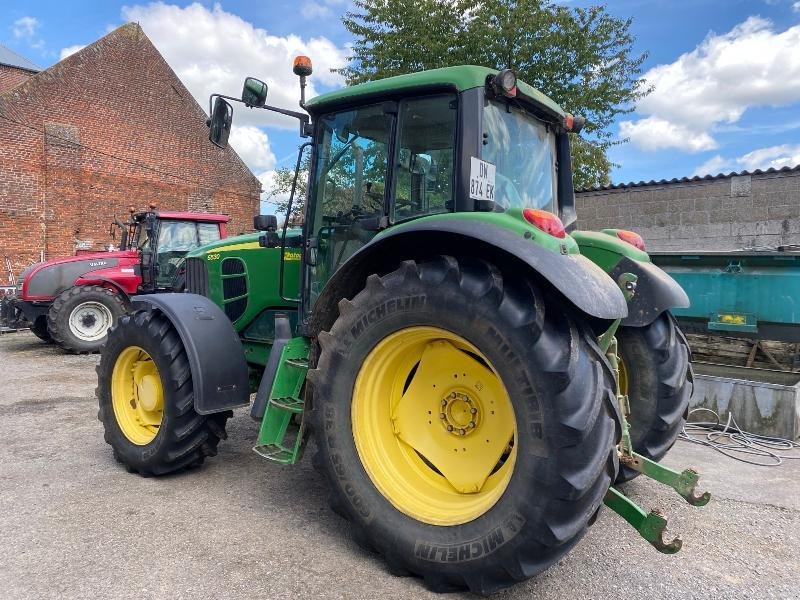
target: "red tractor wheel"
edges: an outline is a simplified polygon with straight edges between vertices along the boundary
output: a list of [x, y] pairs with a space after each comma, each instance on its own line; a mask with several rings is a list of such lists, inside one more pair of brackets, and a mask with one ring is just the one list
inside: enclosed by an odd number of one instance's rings
[[108, 331], [125, 311], [125, 306], [121, 297], [110, 289], [94, 285], [72, 287], [61, 293], [54, 301], [47, 315], [47, 327], [54, 341], [64, 349], [77, 353], [98, 352], [106, 340]]

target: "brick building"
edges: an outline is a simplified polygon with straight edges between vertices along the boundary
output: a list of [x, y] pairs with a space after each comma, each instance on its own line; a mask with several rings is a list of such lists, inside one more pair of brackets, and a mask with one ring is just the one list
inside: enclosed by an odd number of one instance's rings
[[[129, 23], [40, 73], [27, 61], [0, 65], [0, 260], [9, 259], [14, 273], [36, 259], [74, 254], [77, 247], [101, 249], [109, 243], [109, 223], [116, 217], [125, 217], [130, 205], [143, 210], [151, 202], [161, 209], [223, 212], [231, 215], [230, 233], [248, 230], [259, 209], [260, 183], [231, 148], [222, 150], [208, 142], [204, 112], [137, 24]], [[0, 262], [0, 281], [6, 280], [5, 266]]]
[[760, 170], [711, 176], [612, 185], [576, 192], [576, 205], [579, 228], [596, 229], [615, 227], [635, 230], [645, 238], [648, 250], [659, 251], [687, 251], [706, 250], [721, 251], [751, 248], [774, 248], [779, 246], [800, 245], [800, 167]]
[[23, 57], [4, 46], [0, 44], [0, 93], [17, 86], [40, 71], [39, 67], [27, 59]]

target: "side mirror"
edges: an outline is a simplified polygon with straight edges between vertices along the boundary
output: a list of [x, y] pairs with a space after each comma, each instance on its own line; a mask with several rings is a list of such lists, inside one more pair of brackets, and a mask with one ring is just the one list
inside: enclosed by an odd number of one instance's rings
[[209, 133], [209, 139], [212, 143], [221, 148], [227, 148], [231, 127], [233, 109], [229, 103], [221, 97], [217, 97], [214, 103], [214, 105], [209, 123], [210, 128]]
[[278, 224], [276, 215], [255, 215], [253, 219], [254, 229], [261, 231], [274, 231], [278, 228]]
[[267, 84], [260, 80], [252, 77], [247, 77], [244, 82], [244, 84], [241, 98], [243, 103], [249, 107], [263, 107], [266, 101], [268, 90]]

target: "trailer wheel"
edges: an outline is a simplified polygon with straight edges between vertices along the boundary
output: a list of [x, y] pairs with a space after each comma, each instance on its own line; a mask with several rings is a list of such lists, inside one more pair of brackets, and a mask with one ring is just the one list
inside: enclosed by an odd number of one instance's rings
[[47, 316], [47, 326], [54, 341], [64, 349], [77, 353], [98, 352], [106, 340], [108, 331], [125, 311], [125, 304], [118, 294], [107, 288], [95, 285], [70, 287], [55, 298]]
[[45, 315], [41, 315], [31, 324], [30, 331], [41, 340], [50, 343], [54, 342], [50, 334], [47, 327], [47, 318]]
[[120, 318], [119, 324], [109, 332], [109, 338], [97, 367], [98, 385], [96, 392], [99, 403], [98, 417], [105, 430], [104, 440], [113, 448], [114, 457], [131, 471], [146, 475], [161, 475], [202, 464], [206, 456], [216, 456], [219, 441], [226, 437], [225, 425], [231, 411], [200, 416], [194, 409], [192, 374], [182, 341], [172, 324], [161, 314], [151, 310], [144, 310]]
[[[629, 419], [633, 450], [654, 461], [660, 460], [674, 444], [686, 420], [689, 402], [693, 387], [693, 375], [688, 344], [671, 313], [665, 312], [649, 325], [644, 327], [621, 327], [617, 334], [620, 362], [620, 391], [629, 396], [631, 413]], [[616, 482], [623, 482], [635, 478], [640, 473], [622, 464]]]
[[559, 302], [545, 299], [532, 282], [518, 276], [504, 278], [495, 266], [482, 261], [440, 257], [426, 262], [405, 261], [399, 269], [384, 276], [370, 275], [365, 288], [351, 301], [340, 301], [340, 315], [329, 333], [319, 334], [320, 359], [308, 376], [313, 387], [310, 420], [319, 451], [313, 462], [330, 483], [332, 508], [351, 521], [356, 541], [383, 554], [392, 573], [410, 573], [423, 577], [427, 586], [437, 591], [464, 588], [484, 594], [533, 576], [558, 560], [582, 537], [617, 473], [617, 444], [621, 430], [611, 372], [590, 331]]

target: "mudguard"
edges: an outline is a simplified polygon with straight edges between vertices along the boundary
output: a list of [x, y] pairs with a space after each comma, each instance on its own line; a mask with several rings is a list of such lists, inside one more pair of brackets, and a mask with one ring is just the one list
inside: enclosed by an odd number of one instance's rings
[[616, 282], [623, 273], [631, 273], [637, 276], [636, 289], [635, 293], [628, 305], [628, 316], [621, 321], [621, 325], [639, 327], [649, 325], [663, 312], [671, 308], [684, 308], [689, 306], [690, 302], [686, 293], [680, 285], [664, 271], [652, 263], [636, 261], [623, 256], [614, 268], [609, 272], [609, 276]]
[[194, 390], [194, 409], [201, 414], [210, 414], [249, 404], [249, 384], [248, 369], [242, 344], [225, 313], [208, 298], [194, 294], [163, 293], [136, 296], [132, 298], [134, 309], [156, 309], [163, 313], [175, 327], [185, 347], [191, 370]]
[[328, 329], [337, 313], [336, 305], [341, 298], [351, 297], [361, 289], [368, 274], [393, 268], [399, 260], [425, 257], [434, 253], [455, 254], [468, 253], [489, 259], [510, 256], [520, 261], [559, 292], [579, 310], [596, 318], [613, 320], [627, 316], [627, 304], [620, 288], [601, 268], [580, 254], [557, 252], [543, 247], [511, 229], [476, 219], [452, 218], [441, 218], [434, 220], [418, 220], [402, 226], [389, 229], [356, 252], [331, 278], [314, 306], [313, 330]]

